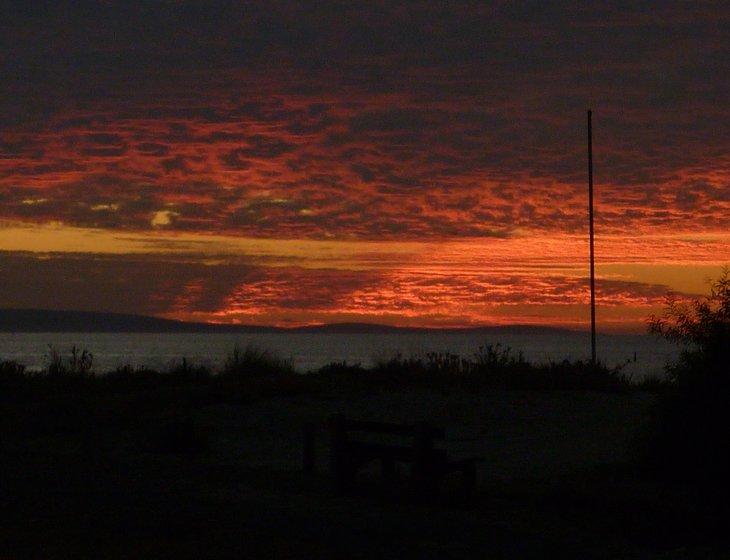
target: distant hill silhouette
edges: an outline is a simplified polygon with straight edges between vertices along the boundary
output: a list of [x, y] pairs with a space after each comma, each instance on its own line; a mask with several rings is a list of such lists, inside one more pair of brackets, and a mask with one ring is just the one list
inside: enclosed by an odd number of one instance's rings
[[268, 330], [277, 330], [272, 328], [185, 322], [141, 315], [79, 311], [67, 311], [32, 309], [1, 309], [0, 314], [0, 332], [234, 332]]
[[574, 332], [567, 329], [529, 325], [489, 326], [462, 328], [438, 328], [398, 327], [386, 325], [365, 323], [340, 323], [289, 328], [266, 326], [185, 322], [141, 315], [97, 312], [30, 309], [0, 309], [0, 332], [179, 332], [213, 333], [288, 332], [336, 333], [364, 334], [369, 333], [388, 333], [445, 331], [523, 334], [551, 334], [563, 332]]

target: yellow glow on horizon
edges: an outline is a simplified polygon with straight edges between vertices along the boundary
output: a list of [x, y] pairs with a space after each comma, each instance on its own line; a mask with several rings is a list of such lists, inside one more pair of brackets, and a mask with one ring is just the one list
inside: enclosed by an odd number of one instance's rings
[[643, 283], [665, 285], [670, 289], [674, 291], [691, 294], [708, 294], [711, 281], [719, 277], [723, 268], [724, 264], [708, 264], [696, 263], [684, 264], [680, 263], [668, 264], [658, 263], [654, 264], [618, 263], [598, 266], [597, 270], [600, 277], [608, 279], [617, 279]]
[[[407, 255], [417, 253], [425, 244], [418, 242], [368, 241], [258, 238], [208, 234], [149, 231], [144, 232], [134, 231], [127, 232], [69, 226], [57, 222], [40, 225], [17, 223], [0, 224], [0, 251], [42, 253], [142, 254], [189, 255], [225, 260], [226, 256], [244, 256], [277, 259], [303, 259], [295, 265], [304, 267], [335, 266], [338, 261], [347, 261], [348, 257], [376, 262], [379, 257], [389, 255]], [[271, 266], [282, 263], [270, 262]]]
[[[142, 231], [125, 231], [69, 226], [59, 222], [40, 224], [17, 222], [0, 222], [0, 251], [44, 253], [147, 254], [206, 256], [213, 259], [240, 256], [280, 259], [303, 259], [295, 265], [305, 267], [333, 266], [338, 262], [359, 268], [390, 266], [422, 268], [449, 274], [516, 266], [565, 273], [568, 268], [581, 275], [587, 258], [585, 235], [548, 235], [537, 233], [511, 237], [493, 237], [414, 241], [378, 240], [240, 237], [233, 235], [152, 230]], [[663, 279], [675, 279], [684, 285], [690, 283], [695, 289], [725, 263], [730, 262], [730, 232], [712, 232], [703, 234], [681, 233], [670, 235], [603, 235], [597, 243], [597, 266], [605, 275], [639, 278], [644, 282], [667, 284]], [[703, 266], [701, 278], [687, 267]]]
[[[224, 302], [214, 311], [202, 311], [188, 306], [204, 287], [200, 277], [191, 279], [164, 315], [178, 319], [284, 325], [352, 321], [378, 322], [406, 326], [472, 326], [480, 324], [548, 324], [577, 328], [585, 328], [588, 309], [584, 284], [587, 277], [587, 239], [580, 235], [549, 235], [525, 232], [519, 237], [495, 237], [412, 241], [332, 239], [289, 239], [238, 237], [233, 235], [153, 230], [129, 232], [67, 226], [60, 222], [32, 225], [20, 222], [0, 222], [0, 266], [3, 254], [32, 253], [39, 259], [52, 258], [54, 254], [87, 255], [90, 259], [112, 255], [147, 255], [151, 262], [176, 262], [191, 266], [242, 265], [241, 284], [234, 277]], [[597, 282], [599, 298], [598, 317], [601, 330], [644, 330], [646, 316], [659, 311], [664, 289], [690, 294], [707, 294], [707, 279], [716, 278], [730, 259], [730, 233], [718, 232], [696, 235], [681, 232], [675, 235], [602, 236], [598, 245]], [[327, 283], [340, 281], [349, 287], [339, 297], [336, 289], [329, 295]], [[244, 278], [252, 266], [263, 275], [251, 282]], [[291, 296], [303, 298], [303, 303], [279, 305]], [[328, 296], [306, 299], [322, 289]]]

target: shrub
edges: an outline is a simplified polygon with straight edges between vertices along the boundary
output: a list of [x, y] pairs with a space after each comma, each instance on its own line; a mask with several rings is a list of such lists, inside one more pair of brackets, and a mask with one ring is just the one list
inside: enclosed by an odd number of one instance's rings
[[717, 376], [726, 379], [724, 371], [730, 356], [730, 269], [726, 268], [719, 279], [712, 284], [709, 296], [686, 303], [670, 295], [663, 316], [651, 316], [649, 323], [649, 331], [682, 346], [682, 351], [678, 363], [669, 365], [667, 369], [671, 377], [681, 384], [685, 383], [696, 384], [700, 377]]
[[15, 361], [6, 361], [0, 360], [0, 384], [4, 384], [17, 383], [23, 381], [26, 377], [25, 370], [25, 366]]
[[221, 374], [223, 378], [242, 377], [249, 377], [259, 375], [286, 374], [290, 374], [294, 373], [294, 369], [290, 361], [284, 360], [269, 351], [259, 349], [253, 346], [246, 346], [243, 350], [237, 344], [226, 358]]
[[325, 376], [359, 375], [367, 373], [360, 363], [350, 364], [343, 360], [342, 362], [337, 361], [324, 365], [310, 374]]
[[211, 380], [212, 374], [209, 368], [203, 365], [196, 365], [187, 360], [184, 356], [180, 362], [174, 361], [169, 367], [164, 375], [169, 378], [172, 378], [178, 381], [195, 382]]
[[130, 364], [124, 364], [98, 378], [103, 384], [115, 386], [134, 386], [159, 384], [163, 379], [162, 374], [155, 370], [142, 366], [133, 366]]
[[622, 373], [623, 364], [612, 368], [600, 363], [564, 360], [560, 362], [534, 363], [526, 360], [521, 352], [515, 352], [510, 347], [496, 344], [480, 346], [472, 358], [463, 358], [450, 352], [434, 352], [426, 354], [425, 360], [417, 357], [404, 358], [399, 354], [386, 361], [381, 361], [368, 371], [367, 378], [374, 383], [388, 383], [392, 385], [425, 382], [464, 387], [473, 390], [490, 387], [517, 389], [622, 391], [632, 387], [631, 380]]
[[415, 357], [404, 358], [399, 352], [395, 355], [388, 359], [381, 359], [377, 360], [374, 366], [370, 371], [370, 377], [384, 381], [398, 383], [403, 382], [410, 379], [422, 377], [426, 370], [423, 361]]
[[674, 383], [663, 399], [656, 420], [656, 424], [648, 442], [647, 459], [650, 466], [663, 474], [697, 483], [716, 494], [720, 493], [726, 496], [730, 487], [727, 476], [730, 468], [730, 454], [727, 443], [728, 426], [730, 422], [730, 380], [727, 370], [730, 354], [730, 270], [725, 269], [722, 275], [712, 286], [709, 296], [687, 303], [681, 303], [675, 298], [669, 298], [664, 314], [650, 319], [650, 331], [682, 346], [682, 351], [677, 363], [667, 365], [667, 371]]
[[426, 361], [423, 365], [424, 369], [430, 373], [435, 374], [450, 374], [450, 375], [467, 373], [471, 370], [472, 363], [467, 359], [460, 358], [459, 355], [448, 352], [430, 352], [426, 354]]
[[477, 368], [487, 370], [493, 370], [507, 367], [511, 368], [527, 365], [522, 352], [515, 354], [509, 346], [504, 347], [498, 343], [494, 345], [489, 344], [484, 346], [480, 346], [474, 356], [474, 361]]
[[75, 378], [85, 378], [93, 376], [93, 354], [87, 350], [78, 348], [74, 345], [71, 350], [70, 356], [64, 357], [53, 345], [49, 345], [49, 363], [46, 372], [49, 376]]

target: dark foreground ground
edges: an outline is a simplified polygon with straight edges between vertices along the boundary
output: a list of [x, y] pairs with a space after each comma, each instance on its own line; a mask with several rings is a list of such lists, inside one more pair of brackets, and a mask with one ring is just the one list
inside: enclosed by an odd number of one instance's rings
[[[330, 391], [323, 394], [247, 399], [195, 398], [185, 389], [171, 387], [96, 398], [90, 395], [2, 400], [0, 558], [472, 558], [663, 558], [729, 558], [730, 550], [714, 525], [715, 517], [692, 492], [666, 487], [634, 473], [629, 464], [633, 443], [646, 427], [655, 397], [644, 392], [606, 393], [584, 391], [444, 390], [421, 388], [373, 391]], [[375, 474], [362, 476], [359, 496], [339, 496], [332, 489], [327, 471], [327, 449], [324, 434], [319, 439], [317, 473], [307, 476], [301, 471], [302, 427], [306, 421], [322, 424], [332, 412], [344, 412], [353, 417], [403, 422], [428, 421], [446, 430], [449, 453], [485, 455], [480, 467], [478, 494], [470, 508], [453, 499], [457, 481], [447, 481], [438, 498], [418, 502], [406, 496], [384, 495]]]

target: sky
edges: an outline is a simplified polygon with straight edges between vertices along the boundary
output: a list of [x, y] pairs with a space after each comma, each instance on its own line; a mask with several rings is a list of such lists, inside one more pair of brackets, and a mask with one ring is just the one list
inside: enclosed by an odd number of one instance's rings
[[669, 291], [685, 297], [704, 293], [730, 259], [730, 15], [723, 2], [579, 2], [389, 1], [305, 2], [268, 0], [263, 2], [4, 2], [0, 14], [0, 308], [48, 308], [148, 314], [184, 320], [289, 326], [347, 321], [437, 327], [513, 324], [589, 327], [586, 110], [593, 109], [598, 331], [642, 331], [650, 314], [660, 312]]

